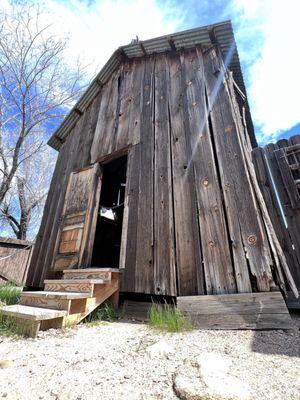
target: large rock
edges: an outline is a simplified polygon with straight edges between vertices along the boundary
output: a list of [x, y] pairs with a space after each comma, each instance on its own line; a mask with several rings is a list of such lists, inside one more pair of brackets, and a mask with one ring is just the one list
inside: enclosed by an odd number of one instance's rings
[[225, 357], [213, 353], [205, 354], [198, 358], [196, 362], [187, 362], [176, 371], [173, 377], [173, 386], [175, 394], [182, 400], [247, 400], [251, 398], [248, 384], [244, 382], [230, 373], [231, 358]]

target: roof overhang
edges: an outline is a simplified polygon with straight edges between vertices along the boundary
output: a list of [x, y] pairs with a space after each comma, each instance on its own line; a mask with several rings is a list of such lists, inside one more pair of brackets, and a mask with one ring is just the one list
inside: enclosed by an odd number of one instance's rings
[[233, 32], [231, 21], [225, 21], [223, 22], [214, 24], [159, 37], [122, 46], [114, 52], [108, 61], [94, 79], [76, 104], [67, 115], [61, 124], [49, 140], [48, 144], [55, 149], [58, 150], [82, 114], [111, 76], [118, 68], [124, 59], [132, 59], [173, 50], [187, 49], [192, 48], [198, 45], [211, 45], [217, 42], [220, 48], [224, 61], [230, 55], [228, 67], [233, 73], [234, 79], [243, 92], [246, 93], [237, 50]]

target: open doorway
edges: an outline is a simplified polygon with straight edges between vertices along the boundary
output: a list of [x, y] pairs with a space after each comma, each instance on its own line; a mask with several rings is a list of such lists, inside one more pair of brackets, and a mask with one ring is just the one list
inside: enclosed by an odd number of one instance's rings
[[119, 268], [119, 263], [121, 242], [124, 206], [126, 180], [127, 158], [127, 154], [102, 165], [103, 169], [102, 174], [102, 182], [95, 237], [93, 249], [92, 260], [91, 266], [99, 268], [103, 267], [110, 268]]

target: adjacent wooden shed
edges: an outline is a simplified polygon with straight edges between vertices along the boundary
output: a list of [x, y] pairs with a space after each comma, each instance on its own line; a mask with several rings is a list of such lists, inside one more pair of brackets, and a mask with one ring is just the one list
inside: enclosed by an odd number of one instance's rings
[[8, 281], [15, 283], [20, 285], [25, 283], [28, 271], [31, 256], [33, 248], [33, 243], [29, 241], [21, 240], [13, 238], [8, 238], [0, 237], [0, 285]]
[[121, 290], [125, 292], [176, 296], [265, 292], [294, 285], [276, 237], [257, 183], [251, 158], [251, 147], [256, 144], [231, 23], [225, 22], [145, 41], [138, 41], [120, 48], [115, 52], [48, 143], [59, 152], [56, 166], [34, 250], [27, 281], [28, 287], [42, 287], [44, 278], [59, 276], [67, 268], [114, 267], [124, 269]]

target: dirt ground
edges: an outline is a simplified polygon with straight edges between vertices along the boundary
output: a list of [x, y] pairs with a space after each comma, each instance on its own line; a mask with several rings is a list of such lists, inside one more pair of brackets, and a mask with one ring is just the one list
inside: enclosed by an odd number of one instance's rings
[[[59, 400], [114, 399], [153, 399], [177, 399], [174, 393], [172, 382], [174, 372], [188, 360], [192, 362], [203, 353], [211, 352], [219, 354], [232, 360], [232, 373], [250, 387], [251, 399], [299, 400], [300, 380], [299, 343], [299, 328], [292, 331], [210, 331], [198, 330], [182, 333], [163, 333], [152, 330], [147, 325], [128, 322], [117, 322], [92, 325], [87, 324], [62, 331], [52, 330], [40, 333], [37, 339], [20, 339], [0, 338], [0, 398], [17, 400], [54, 399]], [[148, 347], [162, 340], [173, 351], [167, 354], [150, 354]]]

